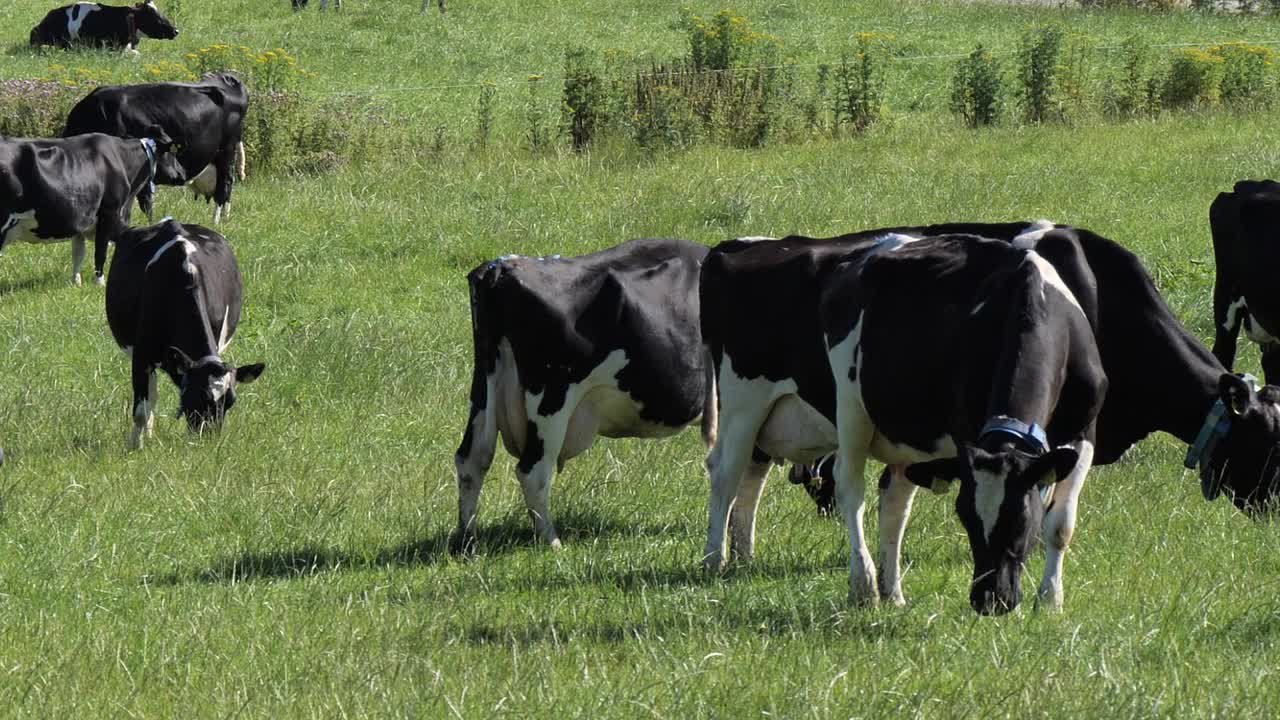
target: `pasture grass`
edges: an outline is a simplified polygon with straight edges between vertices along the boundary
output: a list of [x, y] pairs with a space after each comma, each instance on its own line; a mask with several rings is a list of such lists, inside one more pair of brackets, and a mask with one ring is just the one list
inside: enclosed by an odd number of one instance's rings
[[[1024, 608], [1003, 619], [976, 618], [968, 606], [969, 550], [947, 499], [921, 495], [907, 537], [906, 609], [847, 607], [847, 544], [840, 524], [816, 517], [806, 496], [775, 475], [762, 502], [757, 561], [712, 577], [699, 571], [707, 502], [702, 449], [694, 431], [664, 442], [604, 441], [555, 478], [551, 508], [566, 545], [558, 554], [533, 544], [510, 459], [500, 452], [482, 501], [479, 557], [463, 563], [444, 552], [456, 511], [452, 459], [465, 419], [471, 356], [465, 271], [496, 254], [582, 254], [636, 236], [680, 236], [710, 244], [735, 235], [830, 234], [889, 224], [1047, 217], [1092, 228], [1138, 251], [1174, 308], [1203, 339], [1211, 336], [1209, 201], [1237, 179], [1280, 173], [1270, 115], [1206, 113], [1119, 124], [968, 130], [941, 112], [907, 112], [862, 140], [652, 155], [609, 141], [585, 153], [529, 153], [510, 138], [482, 153], [432, 154], [413, 144], [323, 176], [251, 179], [236, 189], [233, 217], [221, 228], [236, 248], [247, 284], [247, 307], [230, 359], [268, 364], [219, 435], [194, 438], [172, 417], [177, 392], [163, 382], [156, 436], [143, 452], [125, 453], [130, 397], [127, 365], [105, 327], [100, 289], [68, 287], [69, 245], [11, 247], [0, 264], [0, 652], [0, 715], [262, 717], [408, 716], [803, 717], [1266, 717], [1280, 702], [1280, 539], [1271, 524], [1249, 522], [1224, 502], [1204, 504], [1175, 439], [1157, 435], [1134, 448], [1122, 463], [1092, 473], [1066, 571], [1066, 609], [1061, 615]], [[564, 36], [666, 55], [680, 50], [670, 8], [631, 3], [452, 3], [448, 18], [351, 0], [345, 13], [292, 15], [285, 2], [182, 3], [179, 43], [145, 42], [148, 58], [219, 40], [296, 50], [323, 90], [497, 79], [558, 66]], [[1105, 35], [1143, 27], [1153, 38], [1268, 37], [1275, 25], [1244, 19], [875, 2], [736, 5], [770, 32], [817, 39], [802, 50], [820, 59], [859, 29], [891, 31], [929, 51], [966, 51], [975, 37], [1012, 41], [1026, 24], [1062, 17]], [[444, 95], [396, 95], [404, 142], [436, 118], [464, 113]], [[0, 27], [18, 44], [45, 5], [24, 0], [0, 9]], [[156, 210], [206, 224], [212, 208], [166, 188]], [[48, 58], [17, 49], [0, 57], [4, 71], [36, 76]], [[1044, 562], [1037, 552], [1023, 587], [1032, 592]], [[1256, 350], [1244, 349], [1244, 368], [1257, 370]], [[92, 53], [86, 63], [132, 62]]]

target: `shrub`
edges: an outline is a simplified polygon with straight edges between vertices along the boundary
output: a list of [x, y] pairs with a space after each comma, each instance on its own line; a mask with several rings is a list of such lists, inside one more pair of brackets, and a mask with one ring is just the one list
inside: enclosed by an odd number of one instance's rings
[[593, 53], [581, 47], [566, 50], [562, 104], [562, 125], [569, 135], [575, 150], [580, 150], [590, 143], [595, 134], [597, 127], [604, 119], [606, 101], [605, 86], [595, 68]]
[[776, 52], [778, 42], [776, 37], [755, 30], [747, 18], [730, 9], [722, 9], [713, 18], [705, 19], [684, 8], [678, 25], [685, 30], [689, 45], [688, 59], [696, 70], [725, 70], [752, 65], [769, 64]]
[[185, 55], [184, 60], [191, 73], [199, 77], [211, 72], [234, 71], [251, 90], [277, 92], [297, 90], [306, 78], [315, 77], [314, 73], [306, 72], [299, 67], [295, 58], [281, 48], [264, 51], [254, 51], [246, 46], [233, 46], [222, 44], [216, 44]]
[[1222, 58], [1221, 97], [1223, 101], [1235, 103], [1258, 101], [1265, 101], [1272, 88], [1268, 70], [1272, 63], [1274, 53], [1268, 48], [1241, 42], [1233, 42], [1209, 48], [1207, 52], [1211, 55]]
[[1165, 79], [1161, 94], [1161, 100], [1166, 107], [1181, 108], [1214, 104], [1219, 102], [1225, 61], [1221, 56], [1211, 54], [1203, 50], [1194, 48], [1184, 48], [1176, 51], [1173, 55], [1168, 74]]
[[702, 134], [703, 120], [697, 115], [685, 94], [670, 84], [637, 80], [636, 110], [631, 127], [633, 140], [645, 149], [686, 148], [698, 142]]
[[1092, 88], [1095, 50], [1092, 41], [1085, 35], [1078, 33], [1066, 33], [1063, 39], [1056, 76], [1057, 111], [1061, 119], [1068, 119], [1087, 113], [1095, 94]]
[[528, 93], [525, 104], [524, 113], [526, 124], [526, 139], [531, 150], [538, 151], [546, 147], [551, 142], [547, 127], [544, 104], [540, 90], [543, 82], [543, 77], [539, 75], [529, 75], [526, 82]]
[[476, 127], [473, 143], [476, 148], [481, 149], [487, 148], [493, 126], [494, 112], [494, 101], [496, 93], [496, 85], [491, 81], [486, 81], [481, 86], [477, 101], [476, 114]]
[[1104, 91], [1103, 103], [1104, 109], [1110, 116], [1131, 117], [1158, 112], [1160, 106], [1159, 83], [1152, 69], [1150, 48], [1141, 36], [1134, 35], [1125, 39], [1121, 46], [1121, 65], [1118, 75], [1110, 79]]
[[1024, 119], [1034, 123], [1043, 122], [1059, 115], [1057, 103], [1057, 75], [1064, 32], [1060, 27], [1050, 25], [1032, 28], [1021, 37], [1017, 54], [1018, 62], [1019, 97], [1022, 104]]
[[951, 110], [960, 115], [969, 126], [990, 125], [997, 121], [1002, 111], [1003, 103], [1003, 92], [1000, 62], [980, 44], [969, 56], [959, 62], [952, 80], [950, 103]]
[[62, 133], [69, 110], [82, 97], [83, 91], [78, 85], [48, 80], [16, 80], [0, 80], [0, 136], [31, 138], [38, 137], [56, 137]]
[[847, 125], [856, 133], [862, 134], [882, 118], [886, 74], [891, 36], [874, 33], [859, 33], [856, 37], [857, 47], [851, 60], [846, 54], [835, 71], [834, 121], [836, 126]]

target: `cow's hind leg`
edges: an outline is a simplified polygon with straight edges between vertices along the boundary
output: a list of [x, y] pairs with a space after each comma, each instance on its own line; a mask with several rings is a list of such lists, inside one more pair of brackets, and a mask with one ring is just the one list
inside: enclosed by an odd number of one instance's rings
[[484, 382], [484, 399], [474, 398], [466, 430], [455, 457], [455, 466], [459, 491], [458, 510], [458, 525], [449, 545], [452, 553], [472, 553], [477, 549], [476, 520], [479, 500], [485, 477], [494, 457], [497, 439], [495, 405], [497, 401], [496, 384], [493, 379], [476, 378], [473, 382]]
[[73, 285], [78, 287], [82, 285], [82, 279], [81, 272], [87, 251], [85, 238], [81, 235], [77, 235], [71, 239], [72, 259], [72, 270], [71, 281]]
[[224, 216], [230, 218], [230, 197], [234, 180], [232, 170], [237, 150], [235, 144], [220, 150], [214, 160], [215, 180], [214, 200], [215, 204], [214, 225], [219, 224]]
[[896, 465], [885, 468], [880, 482], [879, 520], [880, 536], [879, 561], [881, 574], [879, 588], [880, 598], [898, 606], [904, 605], [905, 601], [901, 586], [901, 547], [915, 492], [916, 486], [907, 479], [904, 472], [904, 466]]
[[1037, 599], [1037, 606], [1046, 602], [1052, 609], [1060, 610], [1063, 603], [1063, 565], [1066, 551], [1073, 534], [1077, 516], [1078, 501], [1088, 472], [1091, 468], [1094, 451], [1093, 444], [1088, 441], [1081, 441], [1079, 448], [1079, 458], [1076, 465], [1064, 480], [1060, 481], [1055, 488], [1052, 504], [1044, 519], [1045, 568]]
[[716, 571], [724, 566], [726, 558], [726, 535], [730, 513], [738, 495], [744, 474], [750, 465], [757, 434], [771, 404], [758, 397], [759, 403], [743, 403], [736, 407], [721, 407], [719, 432], [706, 461], [710, 483], [708, 535], [703, 557], [703, 564], [706, 569]]
[[757, 509], [771, 466], [770, 458], [762, 458], [757, 455], [747, 467], [740, 484], [731, 510], [730, 521], [731, 550], [734, 559], [748, 561], [753, 558]]
[[[517, 466], [517, 476], [522, 488], [527, 509], [534, 524], [535, 536], [555, 549], [559, 549], [560, 542], [553, 523], [549, 509], [550, 486], [577, 398], [570, 396], [558, 412], [549, 416], [533, 413], [528, 422], [524, 448]], [[526, 393], [526, 408], [536, 408], [539, 404], [539, 397]]]
[[837, 431], [839, 444], [833, 473], [837, 503], [844, 518], [851, 548], [849, 600], [856, 604], [874, 605], [878, 602], [876, 570], [866, 543], [863, 525], [866, 506], [865, 468], [875, 431], [863, 401], [860, 369], [860, 329], [856, 323], [854, 330], [827, 353], [836, 382]]

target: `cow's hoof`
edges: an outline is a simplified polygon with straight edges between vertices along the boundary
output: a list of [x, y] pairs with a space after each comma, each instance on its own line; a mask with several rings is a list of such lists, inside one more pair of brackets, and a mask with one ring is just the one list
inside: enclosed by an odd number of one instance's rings
[[710, 554], [704, 557], [702, 564], [704, 571], [710, 573], [720, 573], [725, 570], [726, 564], [723, 558], [718, 554]]
[[72, 283], [74, 287], [81, 287], [83, 283], [82, 282], [82, 276], [78, 273], [72, 276]]
[[477, 554], [478, 548], [478, 540], [474, 532], [466, 532], [456, 531], [449, 539], [449, 551], [452, 555], [467, 558], [473, 557]]
[[879, 602], [879, 596], [874, 593], [870, 594], [862, 593], [851, 590], [848, 596], [848, 603], [854, 607], [863, 608], [873, 608], [878, 606]]
[[106, 283], [105, 276], [99, 274], [95, 275], [94, 284], [100, 287], [104, 287]]

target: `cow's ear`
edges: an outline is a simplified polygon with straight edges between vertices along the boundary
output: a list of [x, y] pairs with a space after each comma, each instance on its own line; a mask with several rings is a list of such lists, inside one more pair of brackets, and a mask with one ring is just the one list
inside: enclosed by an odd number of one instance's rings
[[213, 103], [221, 107], [225, 104], [226, 98], [225, 93], [218, 87], [207, 86], [205, 87], [200, 87], [199, 92], [206, 95]]
[[1023, 476], [1023, 480], [1027, 487], [1041, 483], [1056, 483], [1066, 478], [1075, 467], [1079, 459], [1079, 453], [1075, 448], [1069, 447], [1056, 448], [1032, 461]]
[[174, 346], [170, 346], [166, 352], [166, 360], [180, 374], [184, 374], [189, 371], [194, 364], [187, 354], [180, 349]]
[[256, 363], [253, 364], [241, 366], [236, 369], [235, 374], [237, 384], [251, 383], [259, 377], [265, 369], [265, 363]]
[[905, 468], [905, 474], [908, 480], [921, 487], [928, 489], [936, 494], [944, 494], [950, 491], [954, 482], [959, 479], [963, 473], [967, 472], [966, 462], [963, 457], [954, 457], [909, 465]]
[[155, 141], [158, 149], [165, 152], [175, 142], [159, 124], [154, 124], [147, 127], [144, 132], [144, 136]]
[[1234, 415], [1243, 415], [1254, 400], [1254, 391], [1247, 380], [1241, 376], [1225, 372], [1219, 379], [1219, 392], [1221, 400]]

